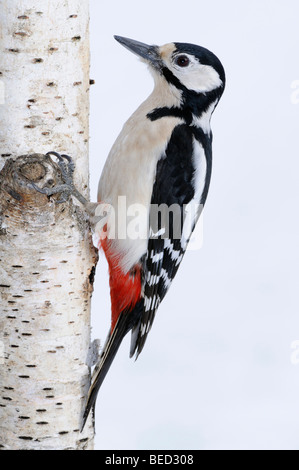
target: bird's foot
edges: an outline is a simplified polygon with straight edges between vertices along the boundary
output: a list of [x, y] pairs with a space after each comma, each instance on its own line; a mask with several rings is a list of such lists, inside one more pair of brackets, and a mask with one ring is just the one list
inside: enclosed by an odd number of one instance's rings
[[75, 165], [73, 159], [69, 156], [64, 154], [62, 155], [53, 151], [46, 154], [48, 156], [55, 156], [58, 160], [57, 164], [60, 170], [61, 174], [61, 178], [62, 182], [57, 184], [52, 180], [48, 181], [44, 187], [40, 187], [31, 181], [30, 186], [40, 193], [44, 194], [49, 197], [50, 197], [59, 193], [60, 197], [56, 202], [59, 204], [67, 202], [72, 195], [81, 202], [84, 206], [88, 204], [88, 201], [84, 197], [76, 188], [74, 185], [74, 181], [73, 177], [74, 175]]

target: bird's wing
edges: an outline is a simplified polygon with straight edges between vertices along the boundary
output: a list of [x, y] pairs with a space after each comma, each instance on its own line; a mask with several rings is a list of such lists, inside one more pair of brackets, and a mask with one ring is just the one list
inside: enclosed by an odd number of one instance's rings
[[[176, 274], [183, 257], [193, 230], [200, 214], [199, 209], [199, 204], [194, 207], [192, 212], [192, 204], [196, 198], [196, 185], [194, 180], [197, 169], [194, 159], [194, 142], [195, 138], [192, 130], [189, 126], [182, 124], [175, 127], [164, 156], [158, 161], [151, 203], [150, 233], [145, 264], [144, 306], [142, 315], [137, 325], [133, 328], [130, 353], [131, 357], [136, 353], [137, 358], [142, 350], [154, 319], [157, 308], [164, 297], [172, 281]], [[207, 166], [203, 164], [203, 171], [207, 173]], [[206, 182], [206, 173], [201, 178]]]

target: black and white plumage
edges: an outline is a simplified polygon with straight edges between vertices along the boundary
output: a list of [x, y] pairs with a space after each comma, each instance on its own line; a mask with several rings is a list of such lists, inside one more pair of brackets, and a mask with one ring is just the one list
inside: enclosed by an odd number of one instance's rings
[[[109, 155], [103, 171], [99, 185], [98, 202], [112, 205], [114, 217], [107, 217], [105, 228], [106, 240], [102, 240], [102, 229], [95, 228], [99, 247], [104, 250], [109, 265], [112, 308], [112, 320], [111, 329], [99, 363], [95, 370], [84, 417], [85, 422], [91, 408], [95, 403], [97, 394], [124, 336], [132, 329], [132, 335], [130, 355], [138, 357], [143, 348], [158, 308], [169, 288], [182, 260], [192, 233], [208, 194], [212, 168], [212, 135], [210, 127], [211, 116], [223, 92], [225, 85], [225, 75], [223, 67], [218, 58], [208, 50], [199, 46], [182, 43], [171, 43], [161, 47], [148, 45], [126, 38], [116, 37], [117, 41], [143, 59], [149, 66], [155, 81], [154, 91], [125, 124]], [[143, 226], [145, 237], [136, 240], [115, 235], [127, 229], [127, 220], [120, 217], [119, 196], [125, 196], [127, 207], [138, 203], [146, 209], [147, 218]], [[169, 218], [169, 210], [158, 211], [158, 217], [153, 217], [160, 206], [174, 209]]]
[[[149, 239], [146, 260], [146, 269], [147, 277], [144, 289], [144, 296], [145, 302], [144, 311], [140, 321], [138, 336], [131, 346], [131, 356], [135, 352], [139, 355], [144, 345], [148, 332], [152, 325], [157, 308], [167, 292], [176, 274], [205, 201], [209, 187], [211, 172], [211, 155], [208, 148], [205, 152], [191, 127], [184, 124], [175, 127], [165, 153], [165, 157], [158, 160], [155, 182], [151, 202], [153, 209], [164, 204], [169, 208], [174, 207], [176, 212], [166, 211], [167, 219], [161, 218], [157, 227], [152, 231]], [[191, 221], [188, 217], [188, 210], [191, 206]], [[165, 227], [169, 228], [166, 235]]]

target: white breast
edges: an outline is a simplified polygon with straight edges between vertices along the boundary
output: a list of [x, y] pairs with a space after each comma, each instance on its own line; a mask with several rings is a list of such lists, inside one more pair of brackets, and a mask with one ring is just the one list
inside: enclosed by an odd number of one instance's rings
[[[157, 107], [168, 105], [178, 105], [178, 97], [173, 94], [167, 95], [166, 91], [162, 92], [156, 87], [153, 93], [137, 110], [126, 123], [111, 150], [101, 176], [98, 193], [98, 201], [111, 204], [114, 210], [107, 221], [108, 237], [112, 239], [112, 250], [121, 260], [121, 267], [124, 272], [128, 272], [147, 251], [148, 229], [148, 216], [157, 163], [164, 154], [174, 128], [182, 120], [172, 117], [167, 117], [152, 122], [145, 116]], [[133, 240], [128, 235], [128, 226], [132, 221], [132, 217], [128, 218], [123, 212], [136, 204], [141, 205], [146, 216], [142, 218], [140, 230], [141, 237]], [[120, 195], [122, 199], [122, 208], [117, 207]], [[163, 104], [159, 102], [163, 96]]]

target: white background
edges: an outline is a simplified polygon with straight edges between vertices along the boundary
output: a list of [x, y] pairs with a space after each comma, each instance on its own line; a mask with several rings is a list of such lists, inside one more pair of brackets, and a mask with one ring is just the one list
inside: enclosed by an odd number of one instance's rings
[[[195, 0], [107, 1], [91, 0], [92, 78], [96, 80], [91, 96], [91, 196], [95, 201], [98, 181], [107, 155], [124, 122], [152, 90], [152, 80], [145, 66], [112, 38], [116, 34], [159, 45], [174, 41], [199, 44], [213, 51], [222, 61], [227, 73], [227, 88], [212, 120], [214, 139], [214, 161], [212, 182], [204, 217], [204, 244], [201, 250], [187, 253], [171, 289], [159, 310], [145, 348], [137, 363], [129, 359], [129, 336], [125, 339], [99, 394], [96, 411], [97, 449], [299, 449], [299, 365], [292, 364], [292, 342], [299, 339], [299, 301], [298, 297], [299, 225], [298, 221], [299, 171], [298, 135], [299, 125], [299, 92], [291, 88], [299, 78], [299, 0], [254, 0], [247, 2], [232, 0]], [[93, 305], [93, 335], [104, 341], [109, 328], [110, 304], [106, 262], [102, 257], [98, 268]]]

